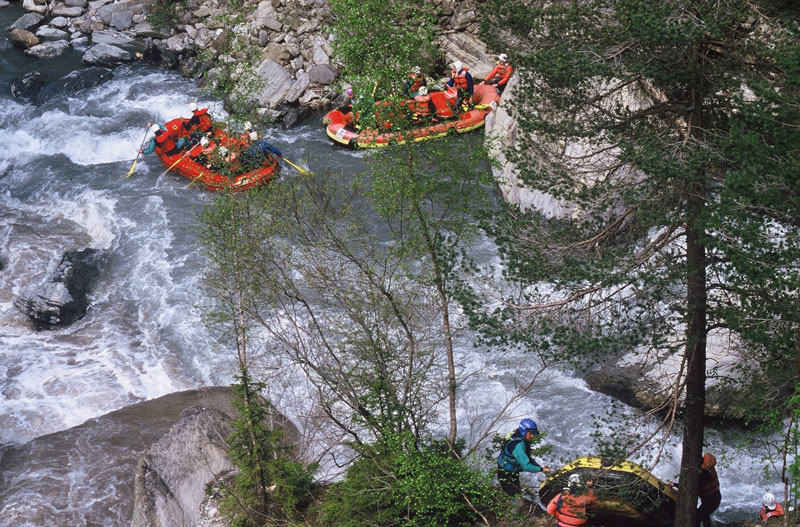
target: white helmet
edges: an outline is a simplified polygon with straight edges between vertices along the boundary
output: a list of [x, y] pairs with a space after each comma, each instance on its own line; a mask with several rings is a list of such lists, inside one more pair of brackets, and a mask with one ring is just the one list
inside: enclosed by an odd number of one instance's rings
[[453, 66], [457, 72], [461, 70], [463, 67], [463, 65], [461, 61], [457, 60], [453, 62]]
[[421, 86], [418, 91], [418, 93], [420, 96], [424, 96], [428, 94], [428, 91], [426, 87], [425, 86]]
[[498, 60], [501, 62], [507, 62], [508, 57], [507, 56], [505, 53], [502, 53], [498, 55]]
[[776, 507], [776, 501], [775, 497], [772, 493], [768, 492], [762, 497], [762, 506], [769, 510], [774, 510]]
[[198, 106], [196, 102], [191, 102], [189, 105], [189, 107], [190, 111], [194, 111], [198, 109]]
[[574, 473], [569, 476], [568, 480], [568, 484], [570, 488], [578, 487], [581, 483], [580, 475], [576, 473]]
[[253, 141], [259, 140], [258, 139], [258, 133], [254, 131], [251, 131], [249, 135], [250, 139]]
[[219, 150], [219, 154], [223, 156], [227, 155], [228, 153], [228, 148], [227, 148], [224, 146], [220, 146]]
[[200, 139], [200, 144], [204, 147], [208, 145], [209, 143], [209, 141], [207, 137], [206, 136], [202, 136]]
[[421, 73], [421, 68], [419, 66], [415, 66], [412, 68], [412, 72], [417, 74]]
[[250, 130], [254, 127], [252, 127], [252, 123], [250, 121], [246, 121], [244, 124], [245, 131]]
[[157, 124], [153, 124], [150, 128], [151, 131], [154, 132], [161, 130], [160, 126]]

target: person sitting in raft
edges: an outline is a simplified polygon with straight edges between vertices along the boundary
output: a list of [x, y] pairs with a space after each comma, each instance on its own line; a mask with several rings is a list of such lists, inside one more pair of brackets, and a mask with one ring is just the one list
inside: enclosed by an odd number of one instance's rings
[[530, 442], [532, 438], [540, 434], [536, 424], [532, 419], [523, 419], [520, 423], [518, 429], [513, 432], [503, 445], [497, 460], [497, 477], [503, 491], [511, 497], [516, 499], [522, 492], [520, 481], [520, 472], [525, 471], [534, 473], [538, 472], [549, 473], [550, 467], [541, 467], [530, 455], [531, 446]]
[[191, 102], [189, 107], [192, 112], [192, 116], [188, 121], [184, 123], [184, 128], [193, 132], [200, 132], [201, 134], [205, 134], [211, 131], [213, 126], [212, 120], [207, 108], [198, 109], [198, 106], [196, 102]]
[[547, 506], [547, 512], [551, 515], [555, 515], [557, 527], [576, 527], [584, 525], [588, 522], [589, 518], [588, 510], [595, 500], [595, 495], [590, 487], [592, 482], [590, 481], [583, 485], [579, 474], [570, 474], [568, 481], [568, 486], [563, 488], [562, 492], [554, 497]]
[[159, 124], [148, 123], [149, 128], [154, 132], [154, 136], [143, 149], [138, 150], [140, 154], [146, 154], [153, 153], [157, 148], [163, 155], [171, 156], [179, 153], [185, 144], [185, 137], [176, 141], [163, 125]]
[[761, 523], [768, 523], [775, 524], [780, 522], [774, 520], [770, 521], [773, 518], [781, 518], [781, 524], [782, 522], [782, 518], [785, 513], [784, 507], [778, 502], [773, 494], [767, 491], [762, 498], [762, 507], [760, 510], [759, 519]]
[[410, 98], [416, 97], [419, 93], [420, 88], [424, 86], [425, 82], [425, 78], [418, 66], [415, 66], [408, 75], [408, 78], [404, 84], [403, 90], [405, 95]]
[[496, 85], [499, 94], [504, 90], [507, 83], [510, 77], [513, 72], [513, 68], [509, 65], [507, 56], [504, 52], [498, 55], [498, 61], [492, 70], [480, 84], [485, 84]]
[[268, 157], [270, 153], [279, 158], [282, 158], [282, 152], [264, 139], [260, 139], [257, 132], [253, 131], [250, 136], [251, 144], [246, 148], [241, 151], [240, 160], [242, 168], [247, 171], [259, 168]]
[[419, 87], [419, 95], [415, 96], [412, 109], [413, 111], [413, 119], [418, 120], [429, 118], [435, 114], [436, 109], [425, 86]]
[[446, 88], [456, 86], [458, 95], [457, 102], [457, 106], [461, 106], [465, 111], [471, 103], [474, 92], [474, 81], [469, 71], [469, 67], [463, 65], [461, 61], [454, 61], [450, 79], [446, 83]]

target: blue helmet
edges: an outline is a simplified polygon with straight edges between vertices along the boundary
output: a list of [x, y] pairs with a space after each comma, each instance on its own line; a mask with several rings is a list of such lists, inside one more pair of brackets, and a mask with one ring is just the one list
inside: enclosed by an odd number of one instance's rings
[[533, 420], [529, 419], [524, 419], [520, 421], [519, 432], [522, 437], [525, 437], [528, 431], [534, 435], [538, 435], [539, 431], [536, 424]]

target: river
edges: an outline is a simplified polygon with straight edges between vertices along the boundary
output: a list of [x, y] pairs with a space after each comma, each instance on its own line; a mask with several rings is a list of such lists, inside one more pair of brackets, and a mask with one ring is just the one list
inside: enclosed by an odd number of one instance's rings
[[[149, 121], [162, 122], [189, 113], [188, 102], [198, 100], [218, 116], [225, 114], [217, 102], [207, 99], [192, 81], [145, 64], [116, 68], [114, 80], [71, 97], [58, 97], [39, 106], [11, 98], [7, 82], [35, 70], [52, 81], [81, 66], [77, 50], [53, 60], [29, 59], [2, 36], [0, 42], [0, 163], [0, 257], [7, 261], [0, 274], [0, 444], [19, 445], [42, 435], [66, 429], [113, 410], [179, 390], [231, 383], [233, 365], [230, 353], [218, 350], [201, 323], [199, 306], [205, 304], [200, 279], [203, 263], [196, 248], [196, 213], [213, 195], [164, 170], [153, 155], [142, 157], [133, 176], [126, 178]], [[91, 308], [84, 318], [63, 329], [37, 331], [13, 306], [14, 297], [52, 272], [64, 252], [89, 247], [106, 251], [109, 257], [91, 293]], [[521, 416], [534, 416], [555, 450], [547, 464], [592, 452], [591, 418], [612, 404], [610, 398], [588, 390], [584, 382], [566, 373], [555, 373], [522, 402], [502, 429]], [[757, 511], [765, 489], [783, 495], [776, 477], [763, 477], [758, 453], [733, 453], [734, 441], [726, 431], [710, 430], [708, 450], [726, 453], [719, 468], [724, 500], [716, 518], [725, 521], [751, 519]], [[362, 154], [333, 146], [327, 139], [317, 116], [290, 130], [263, 130], [291, 161], [307, 163], [312, 170], [332, 169], [351, 175], [363, 167]], [[463, 431], [474, 414], [488, 414], [508, 395], [518, 374], [513, 362], [504, 367], [494, 365], [491, 375], [464, 385], [470, 410], [461, 416]], [[656, 474], [666, 478], [674, 477], [681, 445], [674, 440]], [[459, 352], [468, 368], [480, 369], [485, 356], [466, 347]], [[0, 26], [6, 27], [23, 13], [19, 8], [0, 8]], [[24, 489], [19, 489], [8, 500], [24, 500]], [[20, 503], [0, 503], [0, 526], [4, 526], [2, 507]]]

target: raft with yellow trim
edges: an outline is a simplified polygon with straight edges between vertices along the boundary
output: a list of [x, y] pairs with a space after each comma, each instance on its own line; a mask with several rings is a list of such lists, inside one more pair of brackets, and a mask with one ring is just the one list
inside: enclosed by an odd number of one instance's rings
[[601, 525], [607, 527], [670, 527], [673, 523], [677, 498], [677, 491], [636, 463], [626, 461], [614, 464], [604, 465], [602, 459], [595, 457], [585, 457], [574, 460], [551, 474], [540, 486], [539, 495], [542, 503], [546, 505], [567, 486], [569, 475], [579, 474], [583, 483], [591, 481], [596, 498], [589, 511], [589, 525]]
[[[181, 175], [205, 186], [206, 190], [217, 191], [231, 191], [236, 192], [249, 189], [267, 183], [279, 173], [279, 160], [273, 156], [266, 156], [259, 166], [254, 169], [240, 173], [233, 169], [230, 176], [214, 170], [199, 162], [195, 156], [199, 151], [201, 145], [195, 145], [189, 153], [186, 149], [171, 155], [166, 155], [157, 148], [155, 152], [163, 165], [167, 168], [169, 173], [173, 172]], [[223, 129], [215, 127], [212, 131], [211, 146], [223, 146], [231, 150], [241, 149], [242, 145], [240, 140], [227, 134]], [[177, 140], [183, 133], [183, 118], [176, 118], [164, 124], [168, 132]]]
[[[445, 136], [451, 133], [465, 133], [484, 126], [486, 116], [497, 108], [500, 98], [495, 85], [475, 84], [471, 108], [457, 115], [451, 110], [455, 107], [456, 95], [455, 87], [444, 91], [434, 91], [429, 94], [436, 110], [436, 119], [404, 132], [392, 131], [388, 124], [385, 130], [360, 129], [355, 125], [353, 111], [338, 109], [328, 112], [323, 119], [328, 137], [335, 143], [342, 146], [364, 148], [382, 147], [391, 143], [400, 144], [410, 140], [415, 142], [433, 139]], [[413, 107], [413, 99], [406, 103], [406, 107]]]

